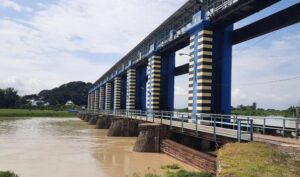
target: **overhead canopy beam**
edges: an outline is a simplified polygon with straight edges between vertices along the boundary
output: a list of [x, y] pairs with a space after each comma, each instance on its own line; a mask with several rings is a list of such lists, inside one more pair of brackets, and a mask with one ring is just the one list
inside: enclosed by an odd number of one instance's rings
[[178, 67], [175, 68], [175, 74], [173, 75], [178, 76], [185, 74], [187, 74], [189, 71], [189, 64], [186, 64], [182, 65]]
[[300, 22], [300, 3], [298, 3], [294, 5], [276, 13], [260, 20], [241, 28], [234, 31], [232, 37], [232, 41], [233, 45], [255, 38], [260, 36], [280, 29], [294, 24]]

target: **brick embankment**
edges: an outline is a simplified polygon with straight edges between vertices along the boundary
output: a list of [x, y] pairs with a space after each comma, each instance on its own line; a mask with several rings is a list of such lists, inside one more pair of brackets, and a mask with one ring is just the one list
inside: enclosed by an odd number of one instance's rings
[[160, 150], [165, 153], [183, 162], [202, 170], [204, 170], [214, 174], [216, 173], [216, 157], [190, 148], [188, 147], [175, 142], [168, 139], [161, 141]]

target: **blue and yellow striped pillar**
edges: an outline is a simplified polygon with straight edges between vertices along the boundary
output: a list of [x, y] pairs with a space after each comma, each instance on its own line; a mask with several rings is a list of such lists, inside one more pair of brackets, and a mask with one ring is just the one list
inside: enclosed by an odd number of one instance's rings
[[95, 99], [94, 112], [98, 112], [99, 108], [99, 89], [96, 89], [95, 92]]
[[126, 100], [126, 110], [134, 110], [136, 105], [135, 106], [136, 96], [136, 70], [134, 69], [129, 69], [127, 72], [127, 83]]
[[106, 83], [105, 88], [105, 110], [111, 110], [111, 83]]
[[93, 91], [92, 90], [91, 97], [91, 112], [94, 112], [95, 96], [95, 92]]
[[121, 101], [121, 79], [120, 77], [116, 77], [114, 80], [114, 110], [118, 110], [120, 109]]
[[211, 113], [212, 107], [211, 109], [212, 95], [212, 77], [213, 43], [213, 31], [208, 29], [202, 29], [193, 33], [190, 38], [190, 52], [191, 60], [190, 58], [189, 79], [189, 88], [188, 109], [194, 113]]
[[88, 110], [89, 112], [90, 108], [90, 93], [88, 93], [87, 104], [86, 110]]
[[153, 56], [148, 59], [147, 75], [148, 75], [147, 87], [146, 94], [146, 100], [147, 110], [150, 111], [155, 110], [159, 110], [160, 106], [159, 102], [160, 100], [160, 93], [161, 69], [161, 57], [159, 56]]
[[105, 90], [104, 86], [101, 86], [99, 90], [100, 94], [99, 92], [99, 108], [100, 110], [104, 110], [105, 108]]

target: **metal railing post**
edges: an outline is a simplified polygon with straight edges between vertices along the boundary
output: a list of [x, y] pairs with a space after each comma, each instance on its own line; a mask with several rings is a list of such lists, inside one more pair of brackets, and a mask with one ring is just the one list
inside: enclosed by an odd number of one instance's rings
[[254, 137], [253, 139], [253, 131], [254, 127], [253, 124], [253, 120], [250, 120], [250, 127], [251, 125], [250, 130], [250, 141], [253, 141]]
[[170, 129], [172, 129], [172, 116], [170, 114]]
[[181, 115], [181, 132], [183, 133], [184, 132], [183, 129], [183, 115]]
[[299, 123], [300, 117], [300, 108], [297, 108], [296, 111], [296, 138], [298, 141], [299, 137], [299, 125], [300, 121]]
[[241, 133], [240, 135], [241, 131], [241, 122], [238, 118], [237, 121], [237, 138], [238, 142], [241, 142]]
[[214, 120], [214, 141], [216, 142], [217, 141], [216, 132], [216, 116], [213, 116]]
[[285, 133], [286, 121], [287, 120], [283, 119], [283, 128], [282, 130], [283, 132], [282, 131], [283, 137], [285, 137]]
[[161, 123], [162, 125], [163, 113], [163, 112], [161, 112]]
[[266, 118], [264, 118], [263, 121], [263, 135], [265, 135], [265, 131], [266, 123]]

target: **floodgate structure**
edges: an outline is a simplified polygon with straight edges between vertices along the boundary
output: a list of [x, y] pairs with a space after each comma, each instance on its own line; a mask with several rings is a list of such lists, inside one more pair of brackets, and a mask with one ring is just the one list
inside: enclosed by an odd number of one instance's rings
[[[232, 67], [232, 46], [294, 24], [300, 22], [300, 2], [237, 29], [233, 27], [234, 23], [271, 6], [279, 2], [281, 0], [188, 0], [185, 4], [166, 20], [120, 60], [93, 84], [93, 88], [89, 91], [87, 112], [79, 116], [93, 124], [97, 124], [98, 128], [110, 128], [109, 135], [132, 136], [141, 133], [135, 148], [138, 151], [162, 151], [179, 158], [183, 157], [187, 158], [198, 153], [195, 149], [209, 150], [228, 142], [243, 141], [253, 141], [256, 136], [255, 132], [278, 134], [299, 138], [299, 119], [270, 118], [246, 117], [231, 115], [231, 89]], [[188, 73], [188, 113], [174, 111], [174, 78]], [[175, 53], [181, 49], [189, 46], [189, 62], [179, 67], [175, 67]], [[214, 161], [206, 154], [197, 155], [203, 158], [185, 161], [200, 165], [201, 159], [208, 159]]]

